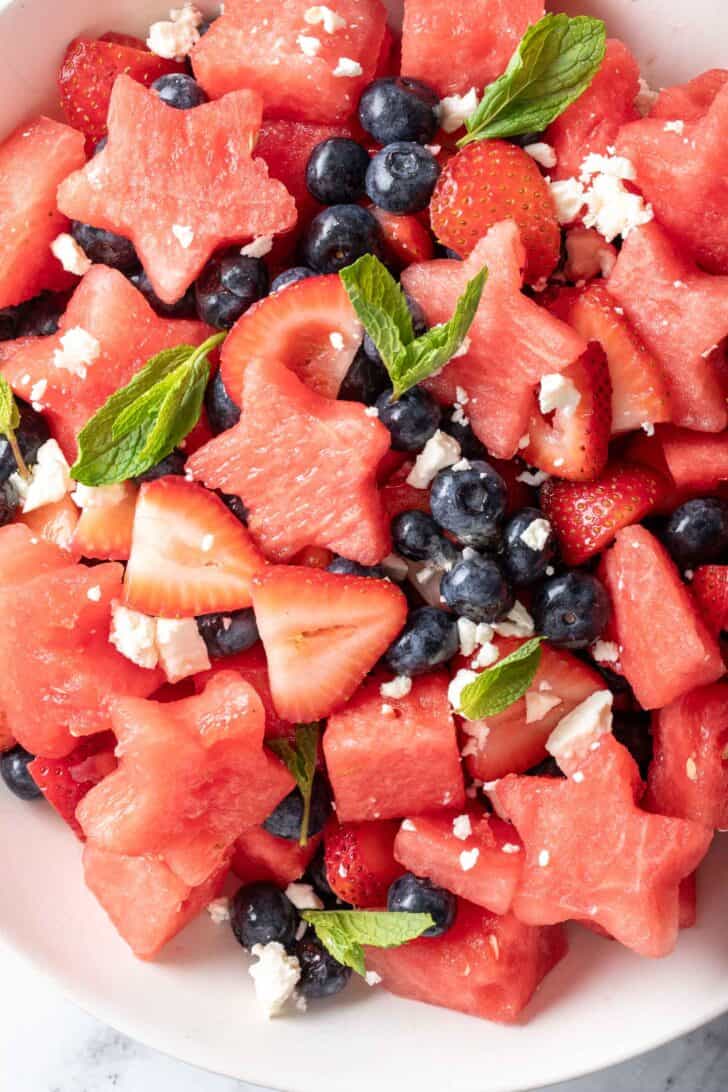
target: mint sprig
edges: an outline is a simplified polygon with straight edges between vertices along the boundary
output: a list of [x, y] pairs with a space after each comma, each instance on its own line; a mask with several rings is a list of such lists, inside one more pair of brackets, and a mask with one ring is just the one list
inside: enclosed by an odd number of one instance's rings
[[419, 937], [435, 923], [429, 914], [418, 913], [374, 911], [324, 911], [310, 910], [302, 912], [301, 917], [313, 927], [320, 941], [334, 958], [363, 976], [366, 971], [363, 947], [394, 948]]
[[273, 739], [268, 741], [268, 746], [284, 763], [295, 779], [303, 800], [303, 807], [299, 843], [303, 847], [307, 846], [313, 783], [315, 774], [320, 728], [318, 723], [296, 726], [295, 747], [286, 739]]
[[471, 721], [499, 714], [522, 697], [532, 684], [540, 663], [542, 637], [536, 637], [527, 641], [512, 653], [481, 673], [478, 678], [464, 687], [460, 696], [460, 712]]
[[18, 471], [25, 480], [30, 479], [30, 472], [25, 462], [15, 434], [20, 424], [20, 415], [12, 389], [4, 377], [0, 375], [0, 434], [5, 436], [16, 463]]
[[339, 275], [355, 310], [383, 360], [391, 381], [395, 400], [412, 387], [441, 369], [461, 348], [476, 314], [487, 276], [487, 269], [482, 269], [467, 285], [457, 302], [454, 314], [449, 321], [431, 328], [419, 337], [415, 337], [412, 320], [403, 290], [383, 264], [374, 255], [365, 255], [341, 271]]
[[224, 340], [226, 332], [212, 336], [199, 346], [182, 345], [162, 351], [148, 361], [126, 386], [115, 392], [86, 424], [78, 436], [78, 457], [70, 472], [75, 480], [87, 486], [99, 486], [119, 483], [142, 474], [166, 457], [192, 430], [199, 419], [205, 390], [210, 374], [208, 354]]
[[564, 14], [548, 14], [526, 31], [503, 74], [485, 89], [481, 102], [465, 123], [467, 134], [458, 142], [461, 147], [471, 142], [488, 138], [510, 137], [543, 130], [585, 91], [598, 71], [605, 55], [606, 31], [602, 20], [586, 16], [570, 17]]

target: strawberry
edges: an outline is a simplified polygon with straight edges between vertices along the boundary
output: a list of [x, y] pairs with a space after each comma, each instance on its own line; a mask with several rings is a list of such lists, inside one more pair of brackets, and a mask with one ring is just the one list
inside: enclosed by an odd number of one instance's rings
[[83, 508], [74, 532], [71, 549], [76, 559], [83, 558], [120, 561], [128, 561], [132, 544], [132, 534], [138, 490], [128, 481], [124, 486], [124, 497], [110, 504], [91, 505]]
[[133, 526], [132, 547], [125, 575], [125, 602], [130, 607], [148, 614], [173, 618], [234, 610], [251, 605], [251, 578], [267, 564], [255, 547], [247, 531], [221, 500], [200, 486], [179, 477], [165, 477], [143, 485], [140, 490]]
[[325, 837], [325, 862], [327, 881], [337, 896], [344, 901], [358, 907], [382, 907], [386, 905], [388, 887], [403, 870], [394, 858], [393, 849], [399, 826], [398, 820], [389, 820], [342, 824], [336, 827]]
[[309, 722], [323, 717], [348, 700], [403, 626], [407, 611], [406, 599], [392, 583], [364, 577], [341, 575], [304, 567], [274, 566], [257, 575], [252, 582], [253, 604], [260, 634], [265, 650], [274, 705], [279, 716], [295, 722]]
[[541, 489], [541, 507], [552, 525], [559, 541], [562, 557], [568, 565], [579, 565], [602, 550], [621, 528], [640, 521], [655, 509], [664, 488], [664, 482], [654, 471], [634, 465], [615, 463], [608, 467], [599, 478], [591, 482], [548, 480]]
[[533, 159], [515, 144], [494, 140], [470, 144], [448, 161], [439, 178], [430, 205], [432, 228], [440, 242], [466, 257], [494, 224], [509, 219], [517, 223], [526, 253], [526, 282], [532, 284], [552, 274], [560, 255], [561, 235], [555, 208], [548, 186]]
[[728, 565], [707, 565], [697, 568], [691, 586], [701, 611], [703, 620], [713, 634], [718, 634], [724, 630], [728, 630]]
[[429, 490], [416, 488], [408, 483], [407, 479], [413, 468], [414, 464], [412, 460], [408, 460], [396, 469], [383, 486], [381, 491], [382, 503], [390, 520], [402, 512], [416, 509], [430, 514], [430, 497]]
[[62, 758], [48, 759], [38, 756], [29, 766], [30, 773], [47, 800], [82, 841], [83, 833], [74, 813], [85, 794], [116, 768], [117, 762], [114, 753], [116, 742], [112, 732], [103, 732], [91, 736], [80, 742], [71, 753]]
[[591, 342], [583, 356], [562, 373], [579, 391], [580, 398], [577, 406], [570, 412], [555, 410], [550, 421], [535, 407], [528, 428], [529, 444], [522, 453], [524, 459], [547, 473], [572, 481], [591, 481], [599, 475], [606, 464], [611, 427], [611, 385], [607, 360], [601, 347], [595, 342]]
[[405, 267], [415, 262], [428, 261], [434, 257], [434, 244], [431, 232], [416, 215], [396, 215], [372, 206], [370, 210], [379, 223], [389, 256], [399, 267]]
[[303, 566], [320, 569], [326, 569], [334, 558], [333, 554], [330, 550], [320, 547], [310, 546], [312, 547], [305, 547], [297, 554], [292, 559], [292, 564], [299, 566]]

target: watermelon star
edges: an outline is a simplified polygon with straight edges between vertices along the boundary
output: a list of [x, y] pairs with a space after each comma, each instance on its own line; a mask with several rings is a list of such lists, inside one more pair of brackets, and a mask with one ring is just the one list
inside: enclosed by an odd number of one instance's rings
[[543, 375], [562, 371], [586, 352], [586, 342], [573, 330], [521, 293], [526, 255], [514, 221], [502, 221], [493, 226], [464, 263], [445, 259], [415, 264], [401, 274], [403, 287], [422, 307], [430, 326], [449, 320], [468, 281], [486, 265], [490, 271], [476, 316], [465, 343], [469, 349], [449, 362], [439, 374], [425, 383], [438, 400], [448, 405], [458, 401], [458, 388], [468, 395], [467, 412], [475, 432], [493, 455], [506, 459], [514, 456], [527, 427], [534, 402], [534, 391]]
[[525, 847], [524, 871], [513, 905], [514, 914], [524, 923], [536, 925], [583, 919], [597, 923], [626, 946], [647, 957], [665, 956], [673, 949], [678, 935], [680, 882], [694, 871], [710, 845], [713, 833], [700, 823], [643, 812], [636, 802], [642, 789], [637, 765], [627, 750], [608, 734], [566, 780], [510, 775], [497, 784], [497, 800], [516, 827]]
[[157, 95], [126, 76], [120, 76], [115, 82], [108, 113], [109, 144], [82, 169], [69, 176], [58, 189], [59, 208], [71, 217], [131, 238], [158, 297], [168, 304], [180, 299], [216, 249], [223, 245], [287, 231], [296, 223], [295, 201], [281, 183], [269, 178], [266, 163], [251, 156], [262, 120], [262, 100], [255, 91], [239, 91], [191, 110], [172, 110]]

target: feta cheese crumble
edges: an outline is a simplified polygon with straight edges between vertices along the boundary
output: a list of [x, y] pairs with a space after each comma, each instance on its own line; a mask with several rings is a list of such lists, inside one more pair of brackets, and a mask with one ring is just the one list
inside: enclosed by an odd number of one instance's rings
[[321, 48], [321, 41], [318, 37], [299, 34], [296, 40], [301, 52], [308, 57], [315, 57], [319, 52]]
[[696, 783], [698, 779], [698, 771], [694, 756], [689, 756], [686, 762], [686, 774], [689, 780]]
[[156, 641], [156, 624], [154, 618], [128, 608], [114, 600], [111, 607], [111, 628], [109, 642], [124, 656], [139, 667], [152, 669], [157, 666], [159, 659]]
[[597, 153], [591, 153], [582, 160], [580, 175], [580, 181], [588, 184], [590, 177], [601, 174], [606, 175], [620, 179], [633, 181], [636, 177], [636, 170], [633, 164], [628, 158], [614, 155], [604, 155]]
[[602, 173], [595, 176], [587, 195], [587, 210], [584, 215], [583, 222], [586, 227], [594, 227], [609, 243], [618, 236], [626, 238], [633, 229], [652, 220], [654, 215], [651, 205], [646, 204], [642, 196], [627, 190], [621, 178], [613, 174]]
[[602, 736], [612, 731], [612, 710], [613, 696], [611, 692], [605, 689], [592, 694], [561, 719], [546, 742], [546, 749], [560, 765], [574, 757], [581, 757]]
[[681, 135], [684, 130], [685, 124], [683, 120], [669, 120], [664, 123], [663, 130], [667, 133], [672, 132]]
[[655, 435], [655, 427], [653, 423], [649, 421], [641, 422], [641, 427], [645, 434], [650, 437]]
[[471, 663], [471, 667], [476, 670], [484, 669], [491, 666], [496, 663], [499, 658], [500, 654], [496, 645], [489, 641], [482, 643]]
[[555, 205], [558, 220], [560, 224], [567, 224], [576, 220], [585, 202], [585, 188], [576, 178], [568, 178], [560, 181], [549, 182], [549, 189]]
[[385, 698], [391, 698], [396, 699], [406, 697], [410, 692], [412, 688], [412, 679], [407, 676], [400, 675], [393, 678], [391, 681], [381, 684], [380, 689], [380, 695]]
[[417, 829], [414, 823], [409, 819], [404, 819], [401, 825], [401, 830], [414, 833]]
[[519, 853], [521, 849], [520, 845], [512, 843], [504, 843], [501, 849], [502, 852], [508, 854], [514, 854]]
[[31, 387], [30, 394], [30, 398], [33, 405], [36, 409], [40, 404], [47, 390], [48, 383], [46, 379], [40, 379]]
[[382, 982], [382, 978], [377, 972], [373, 971], [366, 971], [364, 976], [366, 984], [371, 987], [374, 987]]
[[379, 412], [376, 406], [367, 406], [364, 410], [364, 414], [368, 417], [373, 418], [379, 418]]
[[540, 412], [545, 415], [555, 411], [570, 417], [578, 406], [581, 400], [581, 394], [569, 378], [557, 373], [545, 374], [541, 379], [538, 396]]
[[230, 921], [231, 916], [230, 909], [230, 900], [225, 897], [218, 897], [207, 904], [206, 909], [214, 925], [220, 925]]
[[529, 691], [525, 694], [526, 714], [526, 724], [534, 723], [541, 720], [553, 709], [562, 703], [562, 699], [555, 695], [546, 693]]
[[533, 636], [535, 629], [533, 618], [520, 601], [516, 601], [504, 620], [495, 624], [494, 629], [497, 634], [504, 637], [528, 637]]
[[472, 834], [472, 826], [470, 818], [468, 814], [462, 814], [453, 819], [452, 828], [454, 837], [459, 840], [466, 841]]
[[458, 463], [461, 457], [461, 449], [457, 440], [438, 429], [428, 441], [418, 456], [407, 478], [407, 484], [419, 489], [427, 489], [440, 470]]
[[516, 481], [522, 482], [534, 488], [539, 487], [551, 477], [547, 472], [539, 470], [527, 471], [522, 472], [516, 476]]
[[519, 537], [522, 542], [532, 550], [538, 552], [542, 550], [548, 540], [552, 530], [550, 522], [544, 518], [536, 518], [526, 527]]
[[173, 235], [183, 249], [188, 249], [194, 240], [195, 234], [193, 230], [188, 226], [184, 225], [174, 224], [171, 229]]
[[333, 348], [337, 351], [343, 350], [345, 346], [344, 337], [339, 331], [334, 331], [329, 334], [329, 341]]
[[603, 663], [616, 663], [619, 659], [619, 648], [616, 642], [602, 640], [599, 639], [592, 644], [590, 651], [594, 659]]
[[550, 854], [548, 850], [544, 849], [539, 852], [538, 858], [538, 865], [545, 868], [549, 865], [550, 861]]
[[261, 258], [265, 256], [272, 250], [273, 244], [273, 238], [270, 236], [261, 236], [256, 238], [241, 248], [240, 253], [243, 256], [257, 258]]
[[440, 127], [447, 133], [451, 133], [462, 127], [467, 119], [477, 108], [479, 100], [476, 88], [472, 87], [463, 95], [453, 95], [444, 97], [436, 108], [437, 115]]
[[271, 1018], [280, 1014], [293, 994], [301, 975], [301, 969], [297, 957], [287, 955], [285, 948], [279, 942], [270, 942], [265, 945], [257, 944], [252, 948], [252, 955], [258, 961], [250, 966], [249, 972], [254, 981], [256, 996], [267, 1017]]
[[60, 339], [61, 348], [54, 349], [53, 362], [55, 367], [67, 371], [83, 380], [87, 377], [87, 370], [99, 357], [101, 353], [101, 347], [99, 341], [80, 326], [76, 326], [68, 330]]
[[316, 893], [311, 885], [306, 883], [295, 882], [289, 884], [285, 890], [285, 895], [294, 906], [299, 910], [304, 910], [311, 909], [318, 910], [323, 909], [323, 903]]
[[205, 21], [202, 12], [191, 3], [187, 1], [182, 8], [170, 10], [170, 20], [156, 22], [150, 26], [146, 45], [152, 53], [169, 60], [183, 61], [200, 39], [199, 27]]
[[75, 483], [75, 488], [71, 496], [76, 506], [82, 509], [113, 507], [126, 498], [128, 489], [124, 483], [93, 487], [87, 486], [81, 483]]
[[53, 241], [50, 246], [51, 251], [66, 272], [82, 277], [91, 267], [92, 263], [82, 248], [70, 233], [61, 233]]
[[544, 142], [536, 142], [522, 146], [523, 150], [536, 162], [541, 166], [547, 169], [551, 169], [557, 165], [557, 156], [553, 146]]
[[477, 679], [478, 675], [473, 671], [466, 669], [460, 669], [450, 682], [448, 689], [448, 699], [450, 704], [453, 709], [462, 715], [461, 704], [461, 699], [464, 688]]
[[324, 32], [328, 34], [332, 34], [348, 25], [346, 19], [327, 6], [323, 5], [309, 7], [305, 12], [303, 17], [305, 22], [310, 25], [322, 25]]
[[347, 57], [339, 57], [337, 64], [333, 71], [333, 77], [354, 78], [363, 75], [363, 69], [361, 64]]
[[458, 634], [461, 654], [465, 657], [471, 656], [478, 648], [491, 641], [494, 632], [492, 626], [486, 623], [476, 623], [467, 617], [460, 617], [457, 621]]
[[479, 857], [479, 849], [475, 847], [470, 850], [465, 850], [460, 853], [459, 860], [460, 868], [465, 872], [472, 870], [475, 866]]
[[100, 602], [102, 598], [102, 590], [100, 585], [95, 585], [90, 588], [87, 592], [87, 597], [90, 601], [95, 602]]
[[175, 619], [157, 618], [156, 623], [156, 644], [160, 663], [170, 683], [174, 683], [211, 667], [206, 644], [200, 635], [195, 618]]
[[38, 450], [36, 463], [32, 470], [32, 476], [28, 483], [24, 478], [21, 494], [24, 500], [23, 512], [28, 513], [61, 500], [73, 487], [69, 466], [56, 440], [48, 440]]

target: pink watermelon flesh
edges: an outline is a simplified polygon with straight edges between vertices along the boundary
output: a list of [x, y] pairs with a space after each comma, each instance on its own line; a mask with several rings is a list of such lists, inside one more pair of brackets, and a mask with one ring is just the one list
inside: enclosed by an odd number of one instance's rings
[[662, 89], [649, 114], [650, 118], [663, 118], [667, 120], [681, 120], [687, 122], [694, 122], [703, 118], [719, 92], [728, 82], [728, 69], [713, 69], [702, 73], [685, 84]]
[[236, 840], [231, 865], [232, 869], [243, 885], [259, 882], [268, 882], [284, 888], [302, 876], [320, 844], [320, 836], [310, 838], [306, 846], [302, 847], [295, 841], [279, 838], [267, 832], [261, 825], [244, 831]]

